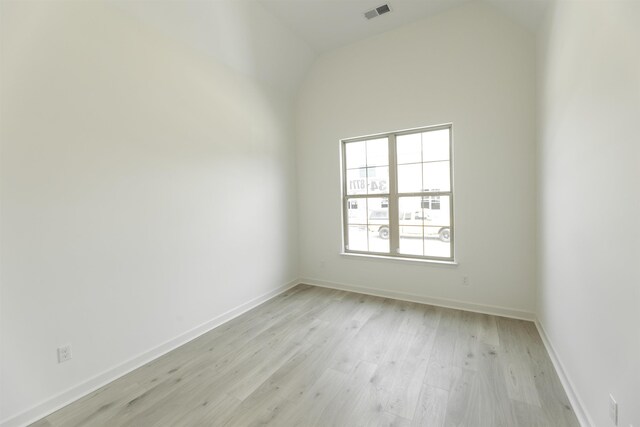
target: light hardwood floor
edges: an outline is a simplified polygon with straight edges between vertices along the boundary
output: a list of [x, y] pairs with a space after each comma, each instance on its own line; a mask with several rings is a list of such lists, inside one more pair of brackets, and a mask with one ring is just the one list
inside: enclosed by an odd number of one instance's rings
[[390, 426], [579, 426], [578, 422], [533, 323], [304, 285], [300, 285], [37, 422], [34, 426]]

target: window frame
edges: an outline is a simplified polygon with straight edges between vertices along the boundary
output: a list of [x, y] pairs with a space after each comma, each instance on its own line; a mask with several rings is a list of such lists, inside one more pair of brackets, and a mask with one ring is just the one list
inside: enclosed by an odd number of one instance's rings
[[[342, 253], [376, 258], [385, 257], [410, 260], [455, 263], [454, 186], [453, 130], [453, 123], [447, 123], [438, 125], [428, 126], [403, 130], [342, 139], [340, 141], [341, 189], [342, 221]], [[398, 193], [398, 171], [396, 141], [398, 136], [441, 130], [449, 129], [449, 178], [450, 182], [449, 191], [426, 191], [406, 193]], [[400, 197], [429, 197], [430, 204], [433, 196], [449, 196], [449, 203], [450, 257], [404, 254], [399, 252], [400, 244], [400, 234], [399, 201]], [[388, 193], [348, 195], [347, 184], [346, 145], [350, 143], [370, 140], [387, 138], [388, 148], [388, 166], [389, 172]], [[348, 230], [349, 225], [348, 204], [349, 199], [361, 199], [365, 201], [370, 198], [387, 198], [389, 214], [389, 252], [380, 252], [356, 250], [349, 249]], [[442, 204], [442, 198], [438, 201]]]

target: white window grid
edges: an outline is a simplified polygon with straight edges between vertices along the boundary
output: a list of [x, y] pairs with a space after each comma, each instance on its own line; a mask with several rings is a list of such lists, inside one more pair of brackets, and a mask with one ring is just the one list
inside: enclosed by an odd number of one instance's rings
[[[422, 260], [449, 261], [453, 262], [455, 258], [454, 197], [454, 183], [453, 134], [452, 123], [432, 126], [345, 139], [340, 141], [341, 164], [342, 177], [341, 181], [343, 229], [343, 249], [345, 253], [350, 253], [364, 255], [387, 256], [399, 258], [413, 258]], [[445, 191], [424, 189], [423, 191], [398, 193], [397, 181], [396, 140], [397, 136], [441, 130], [449, 129], [449, 190]], [[423, 201], [428, 200], [430, 204], [437, 200], [439, 208], [444, 199], [440, 196], [448, 196], [449, 203], [450, 257], [442, 257], [426, 255], [415, 255], [400, 253], [400, 237], [399, 198], [404, 197], [421, 197]], [[348, 195], [347, 186], [346, 145], [350, 143], [375, 139], [388, 138], [388, 156], [389, 180], [387, 193], [363, 194], [354, 194]], [[382, 198], [387, 200], [389, 213], [390, 251], [386, 252], [365, 251], [349, 249], [348, 222], [349, 200], [360, 199], [364, 202], [371, 198]]]

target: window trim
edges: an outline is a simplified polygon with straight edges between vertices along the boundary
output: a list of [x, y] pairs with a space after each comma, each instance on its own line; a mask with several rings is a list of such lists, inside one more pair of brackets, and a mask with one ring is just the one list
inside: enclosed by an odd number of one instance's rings
[[[370, 256], [376, 258], [385, 258], [400, 259], [442, 263], [456, 263], [455, 249], [454, 194], [453, 123], [446, 123], [437, 125], [421, 127], [403, 130], [342, 139], [339, 142], [340, 146], [342, 226], [342, 253], [346, 255]], [[398, 167], [397, 160], [396, 140], [397, 136], [407, 135], [424, 132], [441, 130], [449, 129], [449, 172], [450, 186], [449, 191], [443, 191], [403, 193], [399, 194], [397, 190], [397, 171]], [[403, 254], [399, 252], [400, 235], [399, 216], [399, 197], [414, 197], [427, 196], [449, 196], [450, 210], [449, 214], [450, 244], [450, 257], [444, 257]], [[388, 152], [389, 184], [387, 193], [375, 194], [347, 195], [346, 143], [350, 143], [388, 137], [389, 154]], [[389, 198], [389, 227], [390, 231], [389, 246], [390, 252], [361, 251], [348, 249], [348, 199], [365, 199], [374, 197]]]

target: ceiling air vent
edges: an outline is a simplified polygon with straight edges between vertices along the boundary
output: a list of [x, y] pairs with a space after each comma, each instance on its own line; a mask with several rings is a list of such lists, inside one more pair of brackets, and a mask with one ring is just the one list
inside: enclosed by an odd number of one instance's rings
[[364, 15], [367, 19], [371, 19], [383, 14], [387, 13], [391, 11], [389, 5], [385, 4], [383, 5], [375, 8], [364, 13]]

